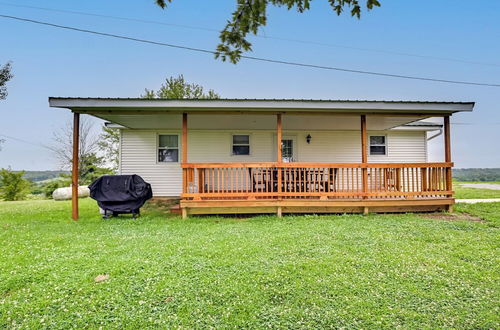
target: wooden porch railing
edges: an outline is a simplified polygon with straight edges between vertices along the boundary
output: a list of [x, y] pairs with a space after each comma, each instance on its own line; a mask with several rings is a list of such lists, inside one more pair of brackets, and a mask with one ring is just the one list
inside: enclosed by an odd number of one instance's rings
[[453, 196], [451, 180], [449, 173], [454, 163], [371, 163], [367, 164], [357, 163], [284, 163], [267, 162], [263, 163], [186, 163], [182, 165], [183, 175], [183, 199], [205, 200], [232, 199], [281, 199], [304, 198], [329, 199], [337, 198], [358, 199], [415, 198], [449, 197]]

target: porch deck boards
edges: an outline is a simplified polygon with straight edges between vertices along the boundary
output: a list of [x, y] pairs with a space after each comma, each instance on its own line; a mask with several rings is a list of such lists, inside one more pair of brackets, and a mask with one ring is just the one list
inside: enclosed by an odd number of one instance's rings
[[223, 199], [219, 200], [181, 200], [180, 206], [185, 215], [192, 214], [224, 214], [257, 213], [275, 213], [279, 216], [284, 213], [361, 213], [376, 212], [387, 213], [420, 212], [441, 211], [450, 210], [454, 202], [454, 198], [397, 199], [361, 199], [337, 199], [331, 200], [309, 199], [270, 199], [250, 200], [246, 199], [234, 200]]

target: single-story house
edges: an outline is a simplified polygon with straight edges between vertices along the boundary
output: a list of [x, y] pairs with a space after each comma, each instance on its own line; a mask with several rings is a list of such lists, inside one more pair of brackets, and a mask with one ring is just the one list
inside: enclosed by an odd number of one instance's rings
[[[473, 111], [474, 102], [374, 101], [352, 100], [250, 99], [217, 99], [213, 100], [117, 98], [72, 98], [54, 97], [49, 99], [50, 107], [70, 109], [74, 114], [74, 153], [78, 158], [79, 114], [86, 114], [101, 118], [120, 130], [120, 157], [119, 174], [138, 174], [151, 184], [155, 197], [179, 197], [183, 217], [192, 214], [247, 213], [281, 213], [396, 212], [450, 210], [454, 202], [451, 177], [450, 117], [453, 113]], [[444, 162], [428, 162], [428, 140], [441, 135], [444, 140]], [[78, 199], [73, 199], [73, 217], [78, 218]], [[428, 119], [442, 117], [442, 125]], [[77, 183], [76, 172], [73, 181]]]

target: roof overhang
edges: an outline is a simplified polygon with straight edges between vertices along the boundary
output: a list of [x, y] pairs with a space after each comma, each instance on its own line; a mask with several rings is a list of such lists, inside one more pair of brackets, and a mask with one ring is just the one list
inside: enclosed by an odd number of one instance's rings
[[[430, 117], [448, 115], [461, 111], [472, 111], [474, 103], [468, 102], [376, 101], [318, 100], [278, 100], [262, 99], [256, 100], [240, 99], [194, 100], [184, 99], [180, 100], [129, 98], [110, 99], [106, 98], [49, 98], [50, 107], [67, 108], [74, 112], [91, 115], [113, 123], [124, 128], [137, 129], [177, 129], [181, 127], [182, 113], [190, 113], [189, 125], [191, 129], [275, 129], [275, 121], [269, 119], [269, 114], [284, 113], [284, 128], [293, 129], [338, 130], [342, 129], [359, 130], [359, 114], [367, 114], [367, 129], [378, 130], [386, 130], [422, 120]], [[436, 128], [417, 127], [409, 129], [422, 130], [431, 130]], [[241, 114], [249, 115], [245, 120], [241, 120]]]
[[450, 114], [463, 111], [472, 111], [475, 102], [438, 102], [416, 101], [379, 101], [349, 100], [306, 100], [242, 99], [193, 100], [185, 99], [180, 100], [129, 98], [74, 98], [52, 97], [48, 101], [51, 107], [68, 108], [75, 112], [92, 114], [107, 113], [134, 113], [187, 112], [272, 112], [326, 112], [349, 113], [366, 113], [435, 114]]

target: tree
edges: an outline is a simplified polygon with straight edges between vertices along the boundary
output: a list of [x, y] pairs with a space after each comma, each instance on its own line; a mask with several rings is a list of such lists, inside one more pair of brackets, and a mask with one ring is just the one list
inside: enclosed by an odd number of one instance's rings
[[29, 181], [23, 178], [25, 171], [16, 172], [12, 171], [9, 167], [9, 169], [0, 169], [0, 197], [6, 201], [10, 201], [23, 200], [29, 192], [30, 185]]
[[101, 134], [99, 135], [99, 139], [97, 143], [99, 148], [104, 154], [104, 158], [106, 162], [110, 167], [110, 169], [114, 172], [118, 171], [119, 161], [119, 147], [120, 137], [119, 130], [115, 128], [111, 128], [103, 125]]
[[[225, 27], [219, 34], [220, 42], [216, 49], [215, 58], [221, 58], [224, 62], [228, 59], [233, 63], [237, 63], [240, 59], [243, 51], [252, 51], [251, 44], [246, 38], [249, 33], [257, 34], [259, 28], [266, 25], [267, 21], [267, 8], [269, 4], [278, 7], [285, 7], [289, 10], [295, 8], [300, 13], [310, 9], [310, 4], [311, 0], [236, 0], [237, 8], [232, 14], [231, 20], [228, 21]], [[347, 6], [352, 17], [360, 18], [363, 5], [359, 4], [364, 2], [367, 11], [380, 6], [379, 0], [327, 0], [335, 13], [339, 16]], [[162, 8], [166, 8], [167, 4], [174, 0], [156, 0], [156, 3]]]
[[0, 68], [0, 100], [2, 100], [6, 98], [8, 94], [6, 86], [6, 83], [13, 78], [13, 76], [11, 72], [11, 64], [12, 63], [8, 62], [6, 64], [1, 67]]
[[[202, 86], [194, 83], [187, 83], [182, 75], [178, 75], [180, 76], [167, 78], [157, 91], [145, 89], [145, 94], [140, 96], [149, 99], [161, 98], [170, 99], [217, 99], [221, 97], [211, 89], [206, 92]], [[97, 145], [104, 155], [103, 159], [111, 168], [115, 173], [119, 165], [119, 146], [120, 138], [118, 129], [104, 126], [97, 142]], [[71, 156], [64, 151], [64, 164], [68, 161], [67, 156]], [[66, 141], [71, 133], [71, 130], [64, 139]], [[99, 173], [97, 171], [93, 173]]]
[[[98, 140], [96, 136], [93, 132], [93, 124], [87, 119], [83, 117], [80, 121], [79, 158], [78, 171], [79, 184], [88, 184], [98, 177], [105, 174], [110, 174], [111, 170], [104, 168], [105, 162], [103, 157], [98, 156]], [[63, 127], [54, 133], [54, 147], [52, 147], [54, 154], [63, 170], [71, 170], [73, 161], [73, 127], [70, 121]]]
[[170, 76], [172, 77], [166, 79], [165, 83], [161, 85], [160, 89], [156, 91], [152, 90], [145, 89], [145, 94], [140, 96], [147, 99], [163, 98], [168, 99], [218, 99], [221, 97], [211, 89], [205, 92], [203, 87], [200, 85], [192, 83], [192, 84], [186, 82], [182, 74], [177, 77]]

